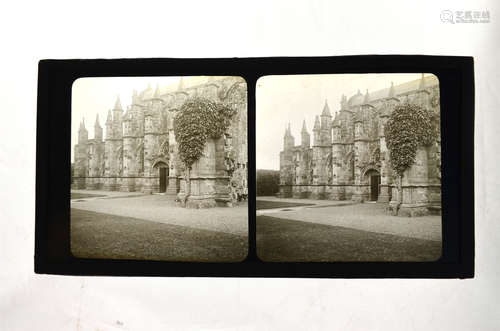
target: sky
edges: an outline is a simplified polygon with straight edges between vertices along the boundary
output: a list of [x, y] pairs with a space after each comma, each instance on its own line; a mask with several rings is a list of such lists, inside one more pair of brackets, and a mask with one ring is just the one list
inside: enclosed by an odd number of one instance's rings
[[[94, 138], [94, 126], [97, 114], [99, 116], [100, 124], [103, 129], [103, 137], [105, 137], [105, 124], [107, 117], [108, 110], [114, 108], [115, 103], [118, 95], [120, 98], [122, 107], [125, 111], [127, 106], [131, 105], [133, 90], [136, 89], [139, 93], [147, 88], [149, 83], [154, 90], [159, 83], [160, 89], [173, 85], [175, 87], [179, 84], [180, 77], [157, 77], [105, 77], [79, 78], [73, 83], [72, 92], [72, 97], [71, 152], [71, 159], [74, 163], [74, 146], [77, 142], [80, 122], [84, 119], [86, 128], [89, 134], [89, 139]], [[184, 77], [184, 85], [189, 87], [190, 83], [198, 83], [209, 78], [202, 76], [196, 77]]]
[[320, 115], [326, 99], [332, 115], [340, 109], [340, 100], [343, 93], [349, 98], [360, 90], [363, 95], [367, 89], [371, 92], [389, 87], [392, 81], [395, 85], [421, 78], [421, 73], [417, 74], [336, 74], [314, 75], [286, 75], [261, 77], [257, 82], [256, 95], [256, 169], [270, 169], [279, 170], [279, 154], [283, 147], [283, 138], [286, 127], [290, 121], [292, 134], [295, 138], [295, 145], [300, 144], [300, 133], [304, 118], [312, 140], [312, 130], [315, 116]]

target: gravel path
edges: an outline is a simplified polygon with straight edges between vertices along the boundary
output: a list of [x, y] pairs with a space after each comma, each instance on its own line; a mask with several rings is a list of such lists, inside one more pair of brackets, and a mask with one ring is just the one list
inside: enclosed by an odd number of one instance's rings
[[106, 197], [77, 200], [71, 201], [71, 208], [121, 216], [130, 217], [167, 224], [178, 225], [201, 229], [221, 232], [239, 235], [248, 235], [248, 207], [247, 203], [231, 208], [225, 207], [219, 207], [207, 209], [188, 209], [176, 206], [172, 197], [161, 195], [141, 195], [137, 196], [137, 192], [126, 193], [120, 192], [92, 191], [81, 191], [87, 193], [96, 194], [103, 193], [108, 195]]
[[[322, 206], [322, 208], [306, 207], [297, 208], [293, 210], [286, 211], [276, 210], [272, 213], [273, 217], [298, 221], [344, 227], [373, 232], [398, 235], [413, 238], [438, 241], [442, 241], [441, 216], [405, 217], [391, 216], [385, 212], [386, 204], [372, 203], [362, 203], [353, 205], [341, 206]], [[312, 200], [298, 199], [292, 199], [297, 201], [308, 202]]]

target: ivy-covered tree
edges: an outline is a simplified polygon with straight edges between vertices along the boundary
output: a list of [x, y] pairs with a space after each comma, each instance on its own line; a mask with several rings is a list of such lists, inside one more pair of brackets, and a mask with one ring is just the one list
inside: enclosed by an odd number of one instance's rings
[[437, 128], [433, 125], [432, 114], [427, 110], [418, 105], [406, 102], [397, 106], [392, 113], [385, 127], [385, 133], [386, 143], [389, 150], [390, 162], [393, 169], [397, 174], [399, 178], [398, 188], [399, 194], [399, 204], [402, 204], [402, 180], [405, 171], [413, 165], [418, 148], [432, 144], [436, 138]]
[[174, 130], [175, 138], [178, 144], [178, 156], [183, 165], [186, 184], [186, 195], [184, 199], [184, 205], [190, 195], [190, 172], [194, 163], [202, 156], [204, 147], [207, 139], [216, 139], [221, 137], [230, 125], [231, 119], [235, 113], [233, 109], [221, 103], [217, 103], [207, 99], [195, 97], [186, 100], [177, 112], [174, 118]]

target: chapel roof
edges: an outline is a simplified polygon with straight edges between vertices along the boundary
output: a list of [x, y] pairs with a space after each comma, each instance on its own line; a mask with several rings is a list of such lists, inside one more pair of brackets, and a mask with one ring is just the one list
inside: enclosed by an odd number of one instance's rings
[[154, 91], [149, 84], [148, 88], [139, 93], [141, 100], [145, 100], [153, 98], [158, 92], [158, 97], [169, 93], [173, 93], [185, 90], [202, 86], [208, 84], [212, 84], [216, 83], [227, 78], [226, 76], [189, 76], [187, 77], [181, 77], [179, 81], [168, 84], [163, 86], [158, 86]]
[[361, 105], [363, 102], [364, 98], [359, 89], [358, 89], [357, 93], [349, 98], [348, 101], [348, 105], [352, 107], [352, 106]]
[[[370, 102], [377, 100], [395, 96], [413, 91], [419, 90], [422, 86], [429, 87], [437, 85], [439, 82], [435, 75], [430, 75], [422, 77], [424, 79], [420, 78], [400, 84], [396, 85], [393, 84], [389, 87], [372, 92], [369, 94], [369, 98]], [[359, 91], [348, 100], [349, 107], [360, 105], [364, 103], [364, 97]]]

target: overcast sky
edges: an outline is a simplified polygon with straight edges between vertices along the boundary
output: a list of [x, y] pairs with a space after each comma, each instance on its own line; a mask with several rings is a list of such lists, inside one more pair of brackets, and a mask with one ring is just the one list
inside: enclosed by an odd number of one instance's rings
[[341, 94], [345, 94], [348, 98], [357, 93], [358, 88], [364, 94], [367, 88], [370, 92], [390, 87], [391, 80], [395, 85], [420, 78], [422, 74], [418, 74], [340, 74], [318, 75], [294, 75], [266, 76], [259, 79], [257, 83], [256, 96], [256, 169], [272, 169], [279, 170], [279, 153], [283, 147], [283, 138], [286, 125], [290, 122], [292, 134], [295, 138], [295, 145], [301, 144], [300, 132], [304, 118], [313, 142], [312, 131], [315, 116], [320, 114], [327, 99], [332, 116], [340, 109]]

